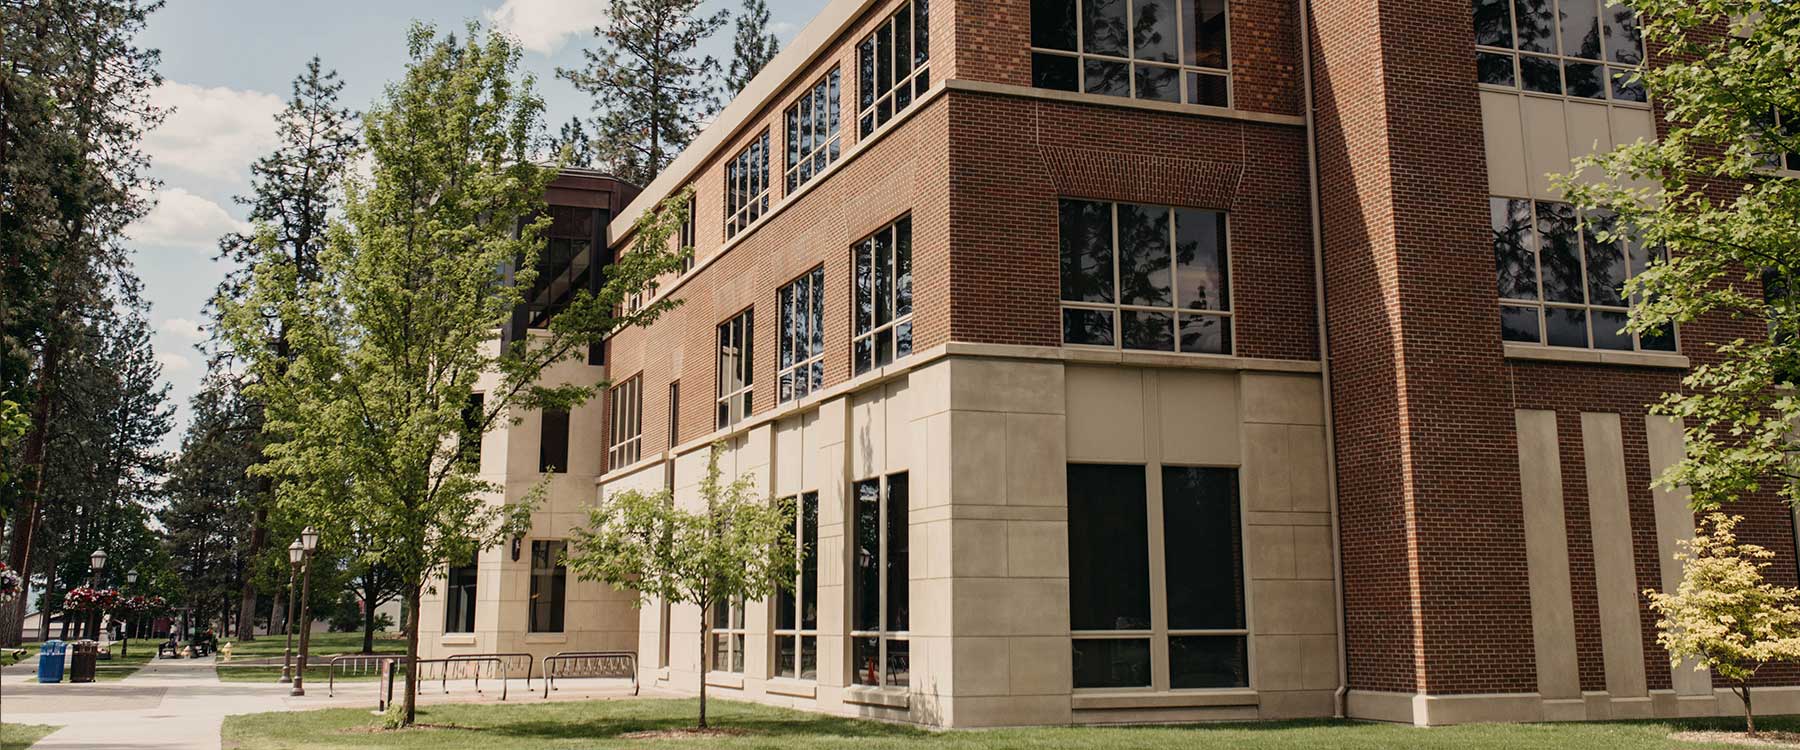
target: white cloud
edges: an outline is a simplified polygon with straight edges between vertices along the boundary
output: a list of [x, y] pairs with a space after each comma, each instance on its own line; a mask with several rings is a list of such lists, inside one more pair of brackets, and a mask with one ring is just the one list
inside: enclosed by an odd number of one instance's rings
[[152, 92], [151, 100], [154, 105], [174, 110], [166, 120], [145, 137], [145, 147], [157, 168], [177, 170], [191, 174], [236, 183], [246, 182], [250, 162], [273, 148], [278, 139], [273, 118], [285, 106], [282, 98], [264, 92], [218, 87], [203, 87], [173, 82], [167, 82]]
[[769, 31], [773, 34], [785, 44], [792, 41], [793, 37], [801, 28], [799, 24], [787, 21], [778, 21], [770, 24]]
[[220, 236], [229, 232], [250, 232], [252, 224], [234, 218], [218, 203], [180, 188], [168, 188], [158, 193], [156, 206], [142, 219], [126, 228], [126, 234], [139, 244], [166, 247], [185, 247], [208, 252], [214, 249]]
[[162, 322], [159, 326], [160, 331], [175, 338], [189, 342], [198, 342], [204, 340], [206, 336], [199, 323], [191, 319], [181, 318], [172, 318]]
[[165, 376], [174, 373], [187, 372], [194, 368], [193, 360], [184, 355], [171, 352], [161, 352], [156, 354], [156, 360], [162, 367]]
[[586, 36], [596, 26], [602, 25], [606, 18], [606, 0], [504, 0], [500, 8], [484, 12], [487, 19], [502, 31], [516, 37], [525, 49], [547, 55], [557, 53], [571, 36]]

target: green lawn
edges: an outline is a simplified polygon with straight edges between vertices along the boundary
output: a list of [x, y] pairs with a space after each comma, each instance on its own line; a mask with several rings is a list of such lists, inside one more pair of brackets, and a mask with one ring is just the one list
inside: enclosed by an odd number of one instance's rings
[[0, 750], [23, 750], [60, 727], [53, 726], [7, 723], [0, 723]]
[[[223, 731], [226, 746], [254, 750], [396, 749], [478, 745], [485, 750], [521, 750], [525, 748], [628, 748], [654, 746], [765, 748], [780, 750], [811, 750], [817, 748], [974, 750], [978, 748], [1098, 750], [1205, 750], [1333, 748], [1341, 750], [1382, 750], [1395, 747], [1450, 750], [1495, 750], [1525, 747], [1588, 750], [1715, 747], [1669, 740], [1668, 735], [1677, 730], [1737, 728], [1731, 720], [1514, 725], [1478, 725], [1425, 729], [1399, 725], [1320, 721], [1162, 727], [1008, 729], [940, 732], [718, 700], [708, 702], [714, 726], [743, 731], [739, 736], [689, 739], [667, 743], [619, 737], [626, 733], [691, 726], [697, 705], [693, 700], [640, 699], [592, 702], [446, 705], [420, 708], [420, 722], [439, 727], [396, 732], [369, 731], [380, 722], [364, 708], [227, 716]], [[1776, 717], [1758, 722], [1768, 729], [1800, 730], [1800, 717]]]
[[[313, 661], [335, 655], [359, 653], [362, 647], [362, 632], [315, 633], [310, 637], [309, 648]], [[287, 644], [286, 635], [259, 635], [255, 641], [242, 641], [226, 638], [221, 638], [221, 645], [227, 642], [234, 643], [231, 661], [270, 657], [281, 657]], [[401, 636], [385, 632], [376, 632], [374, 643], [375, 653], [405, 653], [405, 641]], [[299, 637], [296, 633], [294, 640], [294, 649], [299, 649]]]

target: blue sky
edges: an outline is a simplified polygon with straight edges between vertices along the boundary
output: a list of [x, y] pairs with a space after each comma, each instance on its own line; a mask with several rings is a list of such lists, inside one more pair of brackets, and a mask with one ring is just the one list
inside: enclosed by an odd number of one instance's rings
[[[178, 426], [165, 443], [173, 450], [186, 423], [187, 402], [204, 372], [204, 359], [197, 351], [204, 305], [226, 270], [212, 260], [220, 234], [245, 228], [245, 210], [232, 197], [249, 193], [249, 162], [274, 147], [274, 116], [284, 104], [293, 79], [315, 53], [346, 82], [343, 104], [360, 112], [403, 70], [406, 27], [415, 19], [458, 30], [470, 18], [498, 26], [519, 39], [526, 50], [524, 68], [535, 75], [553, 126], [590, 109], [587, 98], [553, 75], [557, 66], [576, 67], [583, 63], [581, 50], [594, 44], [591, 28], [604, 19], [609, 0], [214, 0], [172, 0], [152, 17], [141, 43], [161, 50], [164, 85], [153, 98], [174, 113], [144, 141], [155, 176], [164, 182], [156, 209], [127, 231], [151, 307], [155, 347], [180, 408]], [[771, 29], [785, 43], [822, 8], [826, 0], [769, 0]], [[704, 49], [724, 61], [729, 59], [731, 26], [727, 25]], [[707, 0], [706, 9], [737, 9], [740, 0]]]

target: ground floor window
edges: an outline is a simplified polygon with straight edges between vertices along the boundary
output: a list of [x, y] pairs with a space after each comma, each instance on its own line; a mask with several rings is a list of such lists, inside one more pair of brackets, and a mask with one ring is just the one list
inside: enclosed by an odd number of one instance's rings
[[775, 676], [807, 680], [816, 679], [817, 664], [818, 622], [817, 594], [819, 581], [818, 568], [818, 492], [807, 492], [783, 501], [792, 511], [795, 527], [797, 574], [792, 588], [783, 588], [777, 596], [774, 638]]
[[745, 633], [744, 603], [742, 599], [717, 602], [712, 606], [712, 637], [710, 670], [718, 672], [742, 673], [744, 669]]
[[1068, 469], [1070, 594], [1074, 688], [1147, 688], [1159, 690], [1248, 686], [1247, 630], [1236, 468], [1135, 465], [1071, 464]]
[[851, 658], [853, 685], [907, 687], [909, 680], [908, 478], [906, 473], [900, 473], [856, 482], [852, 492], [853, 556]]
[[531, 550], [531, 565], [529, 615], [529, 632], [559, 633], [564, 631], [565, 594], [566, 590], [566, 569], [563, 560], [566, 542], [558, 540], [533, 540]]
[[446, 582], [445, 633], [473, 633], [474, 629], [478, 570], [476, 560], [471, 559], [467, 565], [449, 567]]

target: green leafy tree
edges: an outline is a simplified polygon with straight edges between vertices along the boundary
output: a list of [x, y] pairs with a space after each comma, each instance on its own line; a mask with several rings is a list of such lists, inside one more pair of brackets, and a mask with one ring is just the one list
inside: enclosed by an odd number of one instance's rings
[[742, 90], [779, 51], [780, 45], [776, 36], [768, 31], [770, 15], [765, 0], [744, 0], [743, 9], [734, 21], [733, 57], [729, 67], [727, 84], [733, 95]]
[[558, 68], [556, 74], [592, 98], [596, 114], [592, 129], [598, 160], [620, 178], [646, 186], [679, 154], [719, 108], [717, 85], [720, 72], [717, 59], [697, 53], [698, 46], [726, 23], [729, 12], [700, 15], [701, 0], [612, 0], [606, 25], [593, 29], [600, 48], [584, 50], [586, 65], [578, 69]]
[[[468, 430], [462, 413], [479, 377], [493, 378], [474, 428], [482, 432], [526, 409], [568, 409], [593, 396], [600, 383], [545, 386], [538, 381], [549, 366], [585, 356], [588, 347], [627, 325], [648, 323], [675, 303], [665, 300], [630, 313], [616, 313], [625, 298], [678, 267], [680, 256], [666, 247], [670, 228], [652, 211], [640, 222], [640, 245], [607, 269], [607, 281], [598, 295], [582, 291], [543, 329], [504, 345], [498, 340], [501, 327], [533, 282], [543, 227], [542, 192], [555, 171], [532, 163], [531, 149], [542, 142], [542, 103], [517, 70], [521, 51], [509, 38], [471, 24], [462, 40], [417, 23], [408, 34], [408, 67], [363, 119], [363, 137], [372, 163], [369, 178], [347, 178], [342, 223], [333, 226], [314, 281], [296, 281], [292, 267], [271, 261], [255, 265], [246, 301], [220, 300], [224, 325], [233, 349], [250, 357], [251, 395], [265, 406], [266, 461], [254, 471], [277, 477], [277, 507], [320, 528], [323, 545], [337, 546], [352, 529], [383, 541], [373, 558], [400, 579], [408, 612], [417, 612], [426, 581], [452, 561], [464, 560], [524, 528], [536, 493], [512, 505], [489, 502], [503, 488], [482, 480], [460, 455], [458, 441]], [[260, 310], [278, 310], [293, 350], [291, 362], [269, 354]], [[409, 669], [400, 722], [413, 723], [416, 675]], [[418, 618], [407, 618], [407, 654], [417, 656]]]
[[1756, 322], [1740, 326], [1741, 334], [1703, 343], [1717, 346], [1716, 359], [1696, 366], [1685, 379], [1685, 388], [1666, 396], [1657, 410], [1684, 419], [1686, 456], [1658, 481], [1691, 488], [1696, 507], [1710, 508], [1771, 486], [1791, 503], [1800, 500], [1800, 437], [1790, 428], [1800, 417], [1800, 400], [1788, 386], [1800, 370], [1800, 229], [1800, 180], [1778, 176], [1770, 168], [1800, 149], [1800, 80], [1794, 76], [1794, 61], [1800, 58], [1800, 6], [1780, 0], [1627, 0], [1642, 20], [1643, 37], [1660, 62], [1641, 76], [1670, 126], [1665, 138], [1632, 143], [1581, 161], [1578, 172], [1559, 181], [1574, 204], [1611, 220], [1590, 223], [1602, 240], [1625, 235], [1641, 247], [1667, 249], [1667, 261], [1654, 263], [1630, 281], [1627, 290], [1634, 302], [1628, 328], [1638, 332], [1658, 332], [1705, 317], [1713, 321], [1767, 321], [1767, 336]]
[[1683, 565], [1683, 578], [1675, 594], [1646, 590], [1650, 608], [1659, 615], [1657, 641], [1670, 653], [1672, 666], [1679, 667], [1682, 660], [1693, 658], [1696, 671], [1712, 670], [1727, 680], [1743, 705], [1747, 734], [1756, 736], [1750, 682], [1760, 668], [1772, 662], [1800, 660], [1800, 589], [1769, 584], [1762, 575], [1775, 553], [1757, 545], [1738, 542], [1733, 529], [1743, 518], [1715, 511], [1707, 515], [1704, 525], [1674, 558]]
[[[641, 592], [640, 605], [647, 600], [694, 605], [702, 612], [700, 638], [701, 670], [708, 663], [712, 618], [706, 615], [713, 607], [769, 597], [780, 587], [792, 585], [796, 563], [791, 510], [757, 495], [751, 477], [723, 483], [718, 463], [722, 446], [712, 446], [707, 471], [698, 491], [704, 506], [693, 511], [680, 506], [668, 490], [647, 493], [634, 490], [616, 493], [589, 511], [589, 528], [577, 529], [568, 555], [569, 565], [582, 580], [595, 580]], [[705, 680], [700, 681], [698, 727], [707, 728]]]

